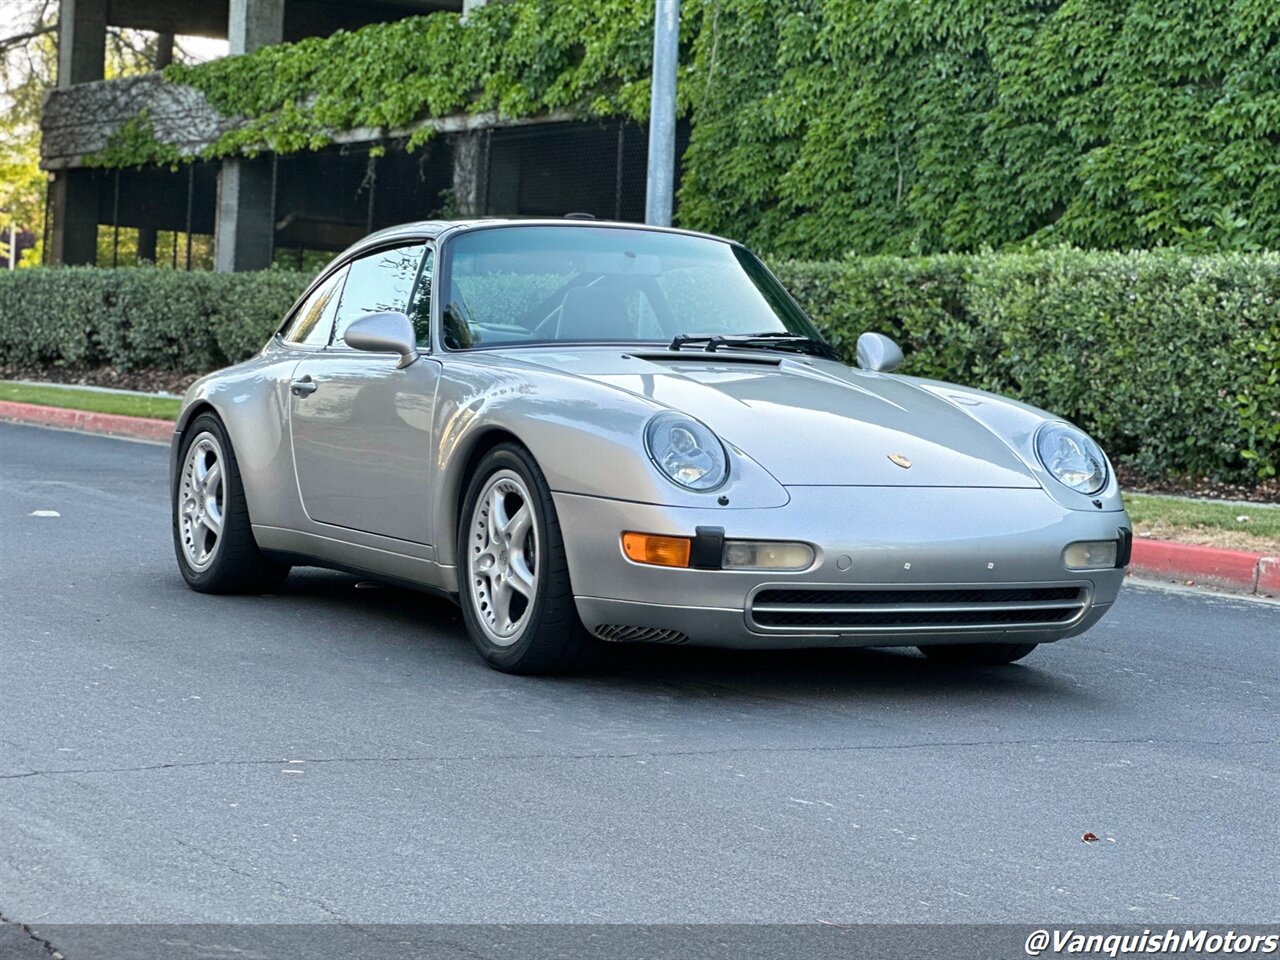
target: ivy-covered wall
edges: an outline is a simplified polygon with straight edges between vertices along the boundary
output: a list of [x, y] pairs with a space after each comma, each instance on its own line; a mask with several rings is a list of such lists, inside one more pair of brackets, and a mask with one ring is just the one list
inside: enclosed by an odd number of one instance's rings
[[[1280, 247], [1280, 5], [1271, 0], [789, 0], [684, 0], [680, 109], [694, 124], [678, 211], [682, 224], [738, 237], [768, 253], [812, 258], [861, 253], [907, 254], [1072, 244], [1098, 248], [1178, 247], [1198, 252]], [[251, 55], [166, 70], [167, 79], [196, 87], [220, 112], [247, 118], [208, 148], [205, 155], [315, 149], [351, 128], [396, 129], [425, 117], [490, 110], [511, 118], [568, 108], [584, 116], [646, 117], [653, 0], [511, 0], [478, 8], [464, 23], [454, 14], [435, 14], [260, 50]], [[112, 166], [176, 160], [172, 149], [156, 141], [146, 117], [130, 125], [96, 161]]]
[[690, 225], [727, 231], [761, 248], [822, 257], [854, 252], [907, 254], [1068, 243], [1093, 248], [1142, 248], [1169, 244], [1196, 251], [1280, 246], [1280, 5], [1271, 0], [944, 0], [708, 0], [702, 4], [695, 45], [696, 120], [681, 201], [681, 218]]

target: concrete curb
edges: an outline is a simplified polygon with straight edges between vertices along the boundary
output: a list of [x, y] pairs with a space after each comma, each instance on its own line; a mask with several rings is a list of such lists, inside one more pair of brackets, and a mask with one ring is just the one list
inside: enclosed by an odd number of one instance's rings
[[[1280, 558], [1245, 552], [1141, 538], [1134, 538], [1130, 570], [1141, 575], [1191, 580], [1255, 594], [1280, 596]], [[0, 419], [138, 439], [168, 442], [175, 428], [172, 421], [106, 414], [0, 400]]]
[[1190, 580], [1259, 595], [1280, 595], [1280, 558], [1248, 552], [1185, 544], [1153, 539], [1134, 538], [1130, 570], [1143, 575]]
[[86, 432], [153, 441], [168, 441], [173, 435], [175, 425], [173, 421], [101, 413], [0, 400], [0, 419], [22, 423], [78, 430]]

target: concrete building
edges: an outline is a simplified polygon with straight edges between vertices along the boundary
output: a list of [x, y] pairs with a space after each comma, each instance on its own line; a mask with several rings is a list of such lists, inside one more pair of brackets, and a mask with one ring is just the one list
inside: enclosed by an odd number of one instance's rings
[[[250, 52], [263, 46], [443, 10], [464, 13], [484, 0], [60, 0], [58, 86], [47, 99], [42, 120], [42, 166], [51, 173], [45, 259], [54, 264], [96, 263], [100, 228], [137, 230], [137, 259], [190, 265], [190, 236], [213, 235], [216, 270], [256, 270], [310, 251], [337, 251], [375, 228], [436, 214], [557, 216], [575, 210], [615, 219], [643, 220], [647, 130], [633, 123], [583, 121], [566, 114], [513, 122], [479, 114], [425, 120], [441, 134], [412, 154], [403, 144], [415, 130], [349, 130], [332, 146], [316, 152], [185, 163], [176, 172], [165, 168], [106, 170], [86, 166], [85, 158], [101, 150], [128, 120], [147, 110], [158, 138], [192, 154], [216, 140], [235, 119], [222, 117], [193, 89], [164, 82], [158, 73], [104, 81], [105, 38], [109, 25], [158, 33], [162, 66], [175, 34], [227, 38], [231, 53]], [[156, 250], [157, 231], [172, 232], [173, 250]], [[177, 237], [187, 237], [186, 251], [179, 249]]]

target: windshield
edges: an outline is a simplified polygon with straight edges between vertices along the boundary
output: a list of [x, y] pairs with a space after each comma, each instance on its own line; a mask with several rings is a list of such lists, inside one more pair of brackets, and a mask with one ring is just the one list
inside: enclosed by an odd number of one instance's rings
[[784, 334], [819, 340], [816, 330], [760, 261], [742, 248], [720, 240], [620, 227], [566, 226], [507, 226], [466, 232], [451, 241], [447, 263], [438, 288], [444, 300], [444, 343], [450, 349], [561, 342], [672, 342], [677, 336], [706, 337]]

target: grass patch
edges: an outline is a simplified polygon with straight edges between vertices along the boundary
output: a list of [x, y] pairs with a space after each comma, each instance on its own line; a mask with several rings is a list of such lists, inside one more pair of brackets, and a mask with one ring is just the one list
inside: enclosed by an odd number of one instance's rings
[[179, 399], [140, 394], [112, 393], [53, 385], [32, 385], [0, 381], [0, 400], [112, 414], [171, 420], [176, 419], [181, 403]]
[[1125, 503], [1137, 535], [1181, 542], [1274, 554], [1280, 554], [1280, 505], [1252, 504], [1243, 505], [1140, 494], [1125, 494]]

